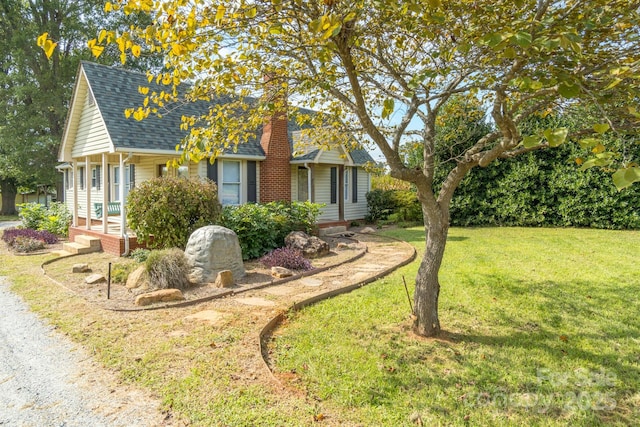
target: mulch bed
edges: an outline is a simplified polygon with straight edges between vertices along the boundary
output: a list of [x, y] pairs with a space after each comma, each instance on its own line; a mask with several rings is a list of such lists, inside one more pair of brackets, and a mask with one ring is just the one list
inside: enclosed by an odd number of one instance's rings
[[[124, 284], [113, 283], [109, 286], [106, 281], [94, 284], [87, 284], [85, 280], [87, 276], [98, 273], [108, 278], [109, 263], [113, 264], [133, 261], [100, 252], [48, 260], [43, 265], [44, 274], [57, 283], [84, 299], [105, 309], [119, 311], [132, 311], [184, 306], [268, 286], [273, 286], [291, 281], [293, 278], [278, 279], [271, 276], [270, 269], [264, 267], [256, 260], [245, 262], [246, 275], [237, 281], [233, 288], [217, 288], [213, 284], [195, 285], [183, 291], [184, 301], [180, 301], [154, 304], [150, 306], [140, 307], [134, 304], [136, 296], [146, 291], [138, 291], [127, 289]], [[323, 237], [330, 245], [331, 251], [329, 255], [311, 260], [315, 269], [307, 272], [299, 272], [293, 279], [314, 274], [318, 272], [349, 261], [362, 255], [366, 249], [365, 244], [358, 244], [358, 249], [338, 249], [338, 243], [354, 243], [353, 239], [345, 237]], [[87, 263], [92, 271], [84, 273], [72, 273], [72, 266], [81, 263]]]

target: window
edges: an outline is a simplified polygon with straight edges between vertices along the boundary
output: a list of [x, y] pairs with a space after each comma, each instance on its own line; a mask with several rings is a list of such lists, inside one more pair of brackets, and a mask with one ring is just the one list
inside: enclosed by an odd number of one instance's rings
[[113, 190], [112, 194], [113, 196], [112, 200], [115, 201], [119, 201], [120, 194], [119, 190], [120, 186], [120, 167], [118, 166], [114, 166], [113, 169]]
[[65, 184], [65, 188], [68, 190], [73, 188], [73, 174], [71, 169], [65, 169], [64, 176]]
[[168, 169], [165, 163], [162, 165], [158, 165], [158, 177], [167, 177], [168, 175]]
[[92, 180], [91, 187], [97, 189], [95, 190], [100, 190], [101, 186], [101, 166], [97, 166], [93, 168], [92, 169]]
[[79, 188], [80, 190], [84, 190], [85, 188], [85, 168], [84, 166], [80, 166], [78, 169], [79, 177]]
[[305, 201], [309, 200], [308, 187], [308, 182], [309, 170], [304, 167], [298, 167], [298, 201]]
[[177, 170], [177, 177], [180, 178], [184, 178], [188, 179], [189, 177], [189, 173], [188, 166], [184, 165], [180, 166], [179, 166]]
[[221, 161], [222, 171], [222, 205], [239, 205], [241, 202], [241, 169], [239, 161]]
[[344, 174], [343, 172], [344, 178], [344, 200], [347, 201], [349, 200], [349, 182], [350, 168], [346, 167], [348, 168], [344, 168]]
[[[125, 165], [125, 183], [124, 194], [125, 200], [129, 191], [135, 187], [135, 165]], [[112, 201], [120, 201], [120, 187], [121, 183], [120, 178], [120, 166], [113, 166], [113, 182]]]

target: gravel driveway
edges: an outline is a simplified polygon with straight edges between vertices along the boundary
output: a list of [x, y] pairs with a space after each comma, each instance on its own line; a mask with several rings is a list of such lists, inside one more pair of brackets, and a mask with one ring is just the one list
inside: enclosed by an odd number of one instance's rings
[[158, 403], [142, 392], [120, 384], [114, 375], [98, 366], [84, 350], [71, 343], [68, 339], [41, 322], [16, 295], [9, 291], [9, 286], [5, 278], [0, 278], [0, 426], [142, 426], [154, 426], [169, 425], [157, 408]]

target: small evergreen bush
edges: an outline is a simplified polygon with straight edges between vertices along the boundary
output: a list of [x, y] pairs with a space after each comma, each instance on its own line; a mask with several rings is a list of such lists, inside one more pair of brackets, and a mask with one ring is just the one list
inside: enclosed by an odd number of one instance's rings
[[312, 233], [322, 205], [306, 202], [271, 202], [264, 204], [247, 204], [236, 206], [228, 206], [224, 207], [220, 225], [221, 225], [234, 231], [238, 237], [244, 259], [255, 259], [276, 248], [284, 246], [284, 239], [291, 231], [303, 231], [307, 233]]
[[138, 263], [142, 263], [146, 261], [151, 251], [147, 249], [141, 248], [137, 248], [130, 253], [130, 258], [134, 260]]
[[202, 181], [179, 178], [156, 178], [144, 182], [130, 192], [127, 199], [127, 216], [130, 226], [135, 232], [139, 240], [154, 248], [185, 247], [189, 237], [193, 232], [200, 227], [217, 223], [221, 212], [221, 208], [217, 195], [217, 185], [211, 181]]
[[128, 261], [123, 262], [119, 262], [112, 265], [111, 276], [112, 282], [116, 283], [125, 284], [130, 274], [138, 267], [139, 263]]
[[305, 258], [300, 250], [287, 247], [283, 247], [272, 250], [258, 260], [265, 266], [270, 268], [275, 266], [282, 267], [292, 270], [298, 270], [307, 271], [314, 268], [309, 260]]
[[190, 286], [189, 276], [189, 267], [183, 251], [176, 248], [151, 251], [145, 263], [146, 270], [149, 276], [149, 281], [153, 287], [160, 289], [166, 289], [173, 288], [182, 290]]

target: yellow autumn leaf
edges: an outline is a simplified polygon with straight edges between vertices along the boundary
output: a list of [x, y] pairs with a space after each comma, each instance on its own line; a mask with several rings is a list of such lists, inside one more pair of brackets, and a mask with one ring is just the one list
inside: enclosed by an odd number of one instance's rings
[[91, 49], [92, 55], [96, 58], [97, 58], [103, 53], [104, 49], [104, 47], [103, 46], [95, 45], [96, 46], [92, 46]]
[[50, 40], [46, 40], [44, 44], [43, 49], [45, 54], [48, 59], [51, 58], [52, 55], [57, 45], [57, 43]]
[[141, 52], [141, 47], [138, 45], [133, 45], [131, 48], [132, 55], [137, 58], [138, 57], [140, 56]]
[[112, 11], [113, 10], [113, 6], [111, 2], [106, 2], [104, 7], [104, 11], [107, 12], [107, 13]]
[[37, 38], [37, 46], [42, 47], [43, 47], [45, 43], [48, 38], [48, 32], [46, 32], [42, 34]]
[[147, 87], [139, 86], [138, 89], [139, 93], [144, 94], [142, 95], [147, 95], [149, 91], [149, 88]]
[[592, 150], [592, 152], [596, 154], [601, 153], [605, 151], [605, 146], [602, 144], [597, 144]]
[[176, 56], [180, 56], [184, 54], [186, 50], [185, 47], [177, 43], [175, 44], [173, 44], [171, 52]]
[[214, 19], [216, 20], [214, 21], [220, 21], [224, 16], [226, 9], [224, 5], [219, 5]]

